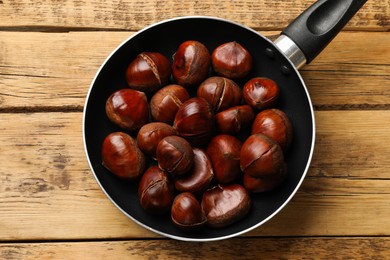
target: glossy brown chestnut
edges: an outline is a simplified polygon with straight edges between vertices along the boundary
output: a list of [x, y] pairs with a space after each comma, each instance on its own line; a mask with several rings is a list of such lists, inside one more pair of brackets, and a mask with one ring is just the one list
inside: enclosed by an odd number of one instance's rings
[[164, 122], [168, 124], [172, 124], [175, 116], [179, 108], [184, 102], [190, 98], [190, 96], [185, 88], [179, 85], [172, 84], [162, 88], [155, 93], [152, 97], [150, 101], [150, 108], [152, 117], [155, 121]]
[[189, 173], [174, 180], [175, 187], [177, 191], [184, 192], [190, 192], [194, 194], [199, 195], [208, 188], [212, 181], [214, 176], [214, 173], [210, 159], [206, 152], [201, 149], [197, 148], [193, 148], [194, 156], [194, 164], [192, 169]]
[[273, 175], [262, 177], [253, 177], [248, 174], [244, 174], [243, 181], [243, 186], [250, 192], [254, 193], [258, 193], [270, 191], [274, 189], [280, 185], [286, 178], [287, 174], [287, 168], [286, 164], [284, 164], [284, 168], [283, 166], [280, 171]]
[[211, 77], [202, 82], [198, 88], [197, 92], [197, 96], [206, 99], [210, 103], [213, 108], [215, 112], [222, 111], [231, 107], [239, 105], [241, 101], [242, 97], [242, 92], [240, 87], [233, 81], [227, 78], [223, 77], [219, 77], [215, 76], [216, 77]]
[[213, 137], [209, 144], [207, 148], [207, 153], [210, 157], [214, 171], [216, 181], [219, 183], [224, 184], [230, 183], [237, 180], [242, 176], [242, 172], [240, 168], [240, 152], [242, 144], [240, 140], [233, 136], [229, 135], [218, 135]]
[[163, 86], [167, 84], [171, 74], [171, 65], [169, 60], [163, 54], [156, 52], [142, 52], [130, 63], [126, 71], [126, 79], [129, 86], [134, 89], [150, 93], [154, 92]]
[[257, 77], [250, 80], [244, 85], [243, 90], [243, 96], [246, 103], [256, 109], [263, 109], [271, 107], [275, 105], [278, 100], [280, 91], [278, 86], [275, 81], [268, 78]]
[[267, 109], [262, 111], [256, 116], [254, 121], [252, 125], [252, 134], [261, 133], [269, 137], [278, 143], [285, 152], [290, 145], [293, 137], [293, 132], [292, 125], [287, 115], [282, 111], [278, 109]]
[[142, 92], [130, 89], [122, 89], [115, 92], [107, 99], [105, 108], [107, 116], [111, 121], [119, 126], [124, 129], [132, 131], [138, 130], [141, 127], [148, 122], [149, 116], [149, 109], [146, 95]]
[[268, 137], [262, 134], [255, 134], [248, 137], [242, 146], [240, 154], [240, 165], [241, 169], [244, 173], [248, 174], [253, 177], [264, 177], [264, 176], [277, 174], [282, 168], [284, 163], [284, 159], [283, 152], [280, 146], [274, 141]]
[[194, 162], [194, 155], [193, 150], [190, 144], [184, 138], [177, 136], [169, 136], [164, 138], [158, 143], [156, 151], [156, 157], [158, 162], [158, 166], [163, 170], [169, 173], [174, 177], [177, 177], [181, 175], [185, 174], [191, 170], [193, 166]]
[[212, 66], [215, 72], [219, 75], [233, 79], [239, 79], [243, 78], [248, 75], [252, 67], [252, 57], [250, 53], [241, 45], [234, 41], [219, 45], [212, 53]]
[[138, 189], [138, 196], [140, 203], [141, 207], [151, 214], [163, 214], [170, 211], [171, 207], [174, 197], [174, 187], [172, 182], [168, 173], [163, 171], [156, 166], [152, 166], [146, 170], [140, 181]]
[[208, 143], [214, 132], [215, 128], [215, 119], [213, 111], [211, 105], [203, 98], [196, 97], [188, 100], [180, 107], [175, 117], [174, 122], [174, 128], [178, 131], [179, 135], [183, 137], [187, 140], [194, 146], [204, 146]]
[[171, 218], [174, 224], [179, 228], [185, 230], [195, 230], [202, 226], [207, 220], [201, 208], [200, 204], [196, 198], [192, 193], [188, 192], [184, 192], [177, 195], [174, 200], [172, 205], [171, 212]]
[[197, 41], [188, 41], [181, 43], [173, 57], [173, 65], [172, 74], [174, 79], [177, 84], [187, 87], [195, 86], [199, 84], [207, 77], [211, 63], [211, 59], [210, 54], [207, 48], [201, 43]]
[[115, 175], [123, 179], [132, 180], [136, 179], [143, 174], [145, 167], [145, 158], [143, 154], [138, 147], [134, 139], [129, 135], [125, 133], [121, 132], [113, 132], [106, 137], [103, 142], [102, 149], [102, 160], [103, 166], [107, 168], [111, 172]]
[[244, 105], [240, 106], [236, 106], [220, 112], [215, 115], [216, 123], [219, 133], [224, 134], [228, 134], [232, 135], [237, 134], [242, 130], [248, 128], [251, 124], [255, 116], [252, 108], [248, 105]]
[[245, 188], [238, 184], [223, 185], [225, 186], [219, 185], [206, 191], [203, 195], [201, 203], [201, 206], [206, 216], [207, 220], [207, 225], [214, 228], [219, 228], [227, 226], [232, 224], [245, 217], [249, 211], [251, 207], [251, 199], [248, 193]]
[[139, 147], [145, 154], [150, 156], [155, 159], [156, 157], [156, 152], [157, 146], [162, 139], [168, 136], [177, 135], [176, 130], [171, 126], [165, 123], [159, 122], [151, 122], [141, 127], [137, 135], [137, 142]]

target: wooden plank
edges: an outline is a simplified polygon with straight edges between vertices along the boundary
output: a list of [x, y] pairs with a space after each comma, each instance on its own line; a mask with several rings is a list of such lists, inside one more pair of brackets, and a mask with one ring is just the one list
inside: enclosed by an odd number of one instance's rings
[[[128, 238], [156, 237], [156, 235], [135, 224], [114, 207], [101, 191], [88, 167], [83, 148], [81, 129], [82, 113], [2, 113], [0, 119], [0, 156], [2, 160], [0, 167], [0, 240], [26, 240]], [[390, 114], [386, 111], [321, 111], [316, 113], [318, 138], [312, 165], [308, 175], [301, 188], [291, 202], [274, 218], [262, 226], [246, 234], [246, 236], [373, 236], [390, 234], [390, 194], [388, 190], [390, 183], [390, 163], [388, 159], [390, 138]]]
[[121, 259], [125, 256], [132, 259], [248, 259], [362, 259], [373, 259], [384, 260], [390, 258], [390, 237], [367, 238], [363, 237], [353, 238], [328, 238], [320, 237], [318, 238], [258, 238], [232, 239], [223, 241], [203, 243], [192, 243], [169, 240], [151, 240], [100, 242], [48, 243], [38, 243], [0, 244], [0, 256], [4, 259], [83, 259]]
[[[182, 1], [176, 0], [162, 1], [154, 0], [150, 1], [116, 0], [107, 2], [103, 1], [68, 0], [64, 1], [35, 1], [22, 0], [18, 1], [1, 1], [0, 16], [0, 26], [12, 28], [19, 27], [39, 27], [45, 30], [51, 30], [50, 27], [63, 27], [73, 29], [93, 28], [102, 29], [127, 30], [138, 30], [150, 24], [173, 17], [191, 15], [203, 15], [216, 16], [236, 21], [250, 27], [264, 30], [284, 28], [288, 23], [315, 1], [309, 0], [290, 0], [271, 2], [264, 0], [255, 1], [251, 0], [230, 1], [226, 0]], [[347, 29], [372, 30], [388, 30], [390, 25], [389, 10], [390, 2], [381, 0], [372, 0], [367, 2], [359, 12], [348, 25]]]
[[[84, 32], [68, 33], [0, 32], [0, 110], [11, 110], [15, 108], [25, 108], [30, 109], [42, 107], [72, 107], [81, 110], [89, 87], [100, 65], [115, 47], [132, 34], [127, 32]], [[345, 32], [340, 34], [320, 56], [311, 64], [303, 68], [302, 73], [314, 103], [315, 107], [334, 108], [359, 108], [372, 107], [387, 108], [390, 103], [390, 50], [387, 44], [390, 40], [390, 33], [362, 32]], [[278, 32], [266, 32], [266, 35], [274, 35]]]

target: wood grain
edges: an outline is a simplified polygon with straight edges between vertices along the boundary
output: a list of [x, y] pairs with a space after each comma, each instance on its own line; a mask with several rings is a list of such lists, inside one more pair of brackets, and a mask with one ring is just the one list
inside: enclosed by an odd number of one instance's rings
[[[31, 30], [35, 28], [39, 30], [64, 30], [95, 29], [114, 30], [138, 30], [148, 25], [162, 20], [179, 16], [194, 15], [201, 15], [216, 16], [238, 22], [250, 27], [263, 30], [279, 30], [287, 25], [293, 19], [315, 1], [309, 0], [287, 0], [283, 1], [251, 0], [230, 1], [226, 0], [183, 1], [175, 0], [162, 1], [158, 0], [145, 1], [123, 0], [104, 1], [96, 0], [89, 1], [77, 0], [51, 1], [47, 0], [37, 1], [19, 0], [21, 1], [2, 1], [0, 11], [0, 27], [13, 30]], [[372, 0], [367, 2], [354, 18], [350, 22], [346, 29], [351, 29], [385, 31], [390, 29], [390, 2], [381, 0]]]
[[[88, 89], [97, 71], [106, 58], [118, 45], [132, 34], [127, 32], [73, 32], [69, 33], [7, 32], [0, 32], [0, 111], [11, 111], [15, 109], [37, 110], [47, 107], [58, 108], [64, 111], [68, 108], [81, 110], [84, 104]], [[344, 32], [337, 37], [312, 64], [305, 66], [301, 71], [316, 108], [331, 109], [347, 109], [388, 108], [390, 103], [390, 50], [387, 45], [390, 40], [390, 33], [366, 32]], [[266, 32], [266, 35], [274, 35], [279, 32]]]
[[138, 259], [250, 259], [371, 259], [384, 260], [390, 258], [390, 238], [329, 238], [320, 237], [316, 238], [258, 238], [232, 239], [224, 241], [203, 243], [189, 243], [170, 240], [124, 241], [105, 242], [41, 243], [29, 244], [25, 243], [15, 244], [0, 244], [0, 257], [4, 259], [79, 259], [87, 260], [92, 259], [121, 259], [125, 258]]
[[[154, 238], [158, 236], [133, 223], [113, 206], [100, 189], [88, 167], [83, 148], [81, 128], [82, 113], [7, 113], [0, 116], [0, 155], [2, 162], [0, 169], [0, 241], [24, 240], [81, 239]], [[390, 184], [390, 163], [388, 159], [390, 136], [390, 114], [386, 111], [378, 111], [322, 111], [316, 112], [318, 138], [313, 160], [309, 173], [301, 188], [291, 202], [274, 218], [262, 226], [246, 234], [247, 236], [367, 236], [390, 235], [390, 194], [388, 188]]]

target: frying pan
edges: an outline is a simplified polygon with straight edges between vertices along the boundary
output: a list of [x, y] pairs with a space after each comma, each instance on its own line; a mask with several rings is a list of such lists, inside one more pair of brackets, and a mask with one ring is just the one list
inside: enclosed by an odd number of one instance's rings
[[[85, 105], [83, 119], [83, 134], [85, 150], [90, 167], [101, 188], [112, 202], [127, 216], [140, 225], [159, 234], [175, 239], [189, 241], [208, 241], [225, 239], [242, 234], [263, 224], [279, 212], [291, 199], [303, 181], [309, 167], [313, 152], [315, 140], [315, 124], [313, 108], [307, 89], [297, 69], [315, 58], [363, 5], [367, 0], [320, 0], [312, 5], [289, 25], [274, 43], [253, 30], [237, 23], [213, 17], [183, 17], [167, 20], [145, 28], [129, 38], [113, 51], [100, 68], [91, 84]], [[240, 221], [227, 227], [218, 229], [205, 228], [195, 232], [182, 231], [173, 226], [169, 214], [165, 217], [149, 215], [141, 209], [137, 196], [137, 182], [126, 182], [115, 177], [102, 166], [101, 147], [103, 140], [109, 133], [122, 130], [109, 121], [105, 114], [105, 101], [116, 90], [127, 87], [125, 72], [128, 65], [142, 51], [157, 51], [170, 58], [179, 45], [186, 40], [196, 40], [202, 42], [211, 51], [221, 44], [231, 41], [237, 41], [250, 51], [254, 59], [253, 69], [247, 79], [258, 76], [268, 77], [276, 81], [280, 88], [281, 93], [278, 108], [282, 109], [291, 120], [294, 131], [293, 141], [285, 159], [288, 166], [288, 177], [282, 185], [270, 192], [252, 195], [252, 208], [248, 215]], [[149, 165], [154, 163], [149, 161]]]

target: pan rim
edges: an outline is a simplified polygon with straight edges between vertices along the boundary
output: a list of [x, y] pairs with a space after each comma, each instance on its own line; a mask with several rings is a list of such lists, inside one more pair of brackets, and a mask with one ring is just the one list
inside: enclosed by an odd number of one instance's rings
[[[301, 186], [305, 178], [310, 167], [314, 151], [316, 135], [315, 118], [312, 101], [305, 83], [301, 75], [298, 70], [286, 55], [282, 51], [278, 49], [274, 42], [253, 29], [239, 23], [223, 18], [212, 16], [195, 15], [193, 16], [181, 16], [160, 21], [152, 24], [136, 32], [125, 39], [108, 55], [95, 74], [87, 93], [83, 111], [82, 124], [83, 145], [89, 167], [93, 174], [100, 188], [106, 196], [123, 214], [142, 227], [159, 235], [177, 240], [191, 242], [206, 242], [217, 241], [232, 238], [241, 235], [257, 228], [267, 222], [280, 212], [290, 201], [295, 195], [298, 190]], [[129, 41], [134, 37], [153, 27], [163, 24], [179, 20], [186, 20], [189, 19], [201, 19], [214, 20], [232, 24], [254, 33], [271, 44], [276, 47], [279, 52], [284, 56], [294, 70], [299, 79], [307, 97], [307, 100], [309, 104], [312, 123], [312, 135], [311, 146], [304, 171], [298, 183], [291, 194], [288, 197], [275, 211], [262, 221], [246, 229], [227, 235], [209, 238], [195, 238], [173, 235], [155, 229], [137, 220], [118, 205], [108, 193], [100, 181], [91, 162], [87, 147], [86, 132], [86, 115], [91, 93], [94, 85], [103, 68], [115, 53]]]

